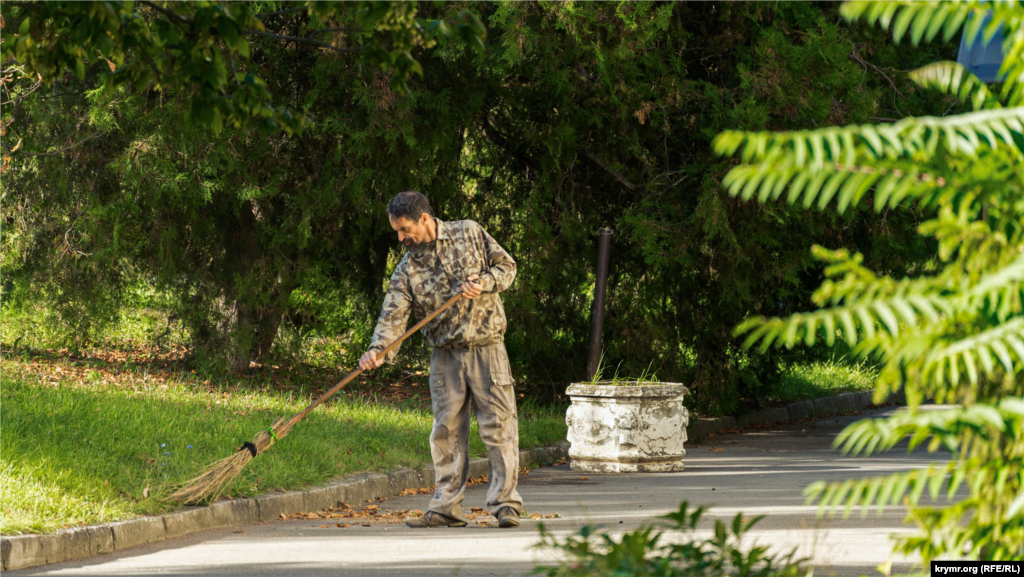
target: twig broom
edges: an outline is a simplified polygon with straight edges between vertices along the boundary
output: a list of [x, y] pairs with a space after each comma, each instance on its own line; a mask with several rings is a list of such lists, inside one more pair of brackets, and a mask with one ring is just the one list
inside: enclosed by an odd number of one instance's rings
[[[279, 418], [267, 429], [256, 434], [252, 442], [246, 442], [232, 455], [212, 464], [201, 474], [187, 483], [171, 495], [171, 499], [184, 503], [198, 503], [204, 500], [216, 498], [231, 480], [237, 476], [248, 462], [271, 447], [274, 443], [287, 435], [292, 428], [316, 407], [346, 385], [364, 370], [357, 368], [299, 413], [289, 419]], [[460, 293], [452, 297], [439, 308], [419, 322], [381, 352], [381, 358], [462, 297]]]

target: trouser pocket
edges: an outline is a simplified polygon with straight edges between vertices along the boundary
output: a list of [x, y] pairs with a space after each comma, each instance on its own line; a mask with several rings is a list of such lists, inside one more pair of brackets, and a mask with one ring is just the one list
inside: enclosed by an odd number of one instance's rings
[[495, 414], [499, 421], [504, 421], [509, 418], [516, 416], [514, 381], [510, 369], [510, 365], [504, 343], [498, 343], [491, 347], [488, 361], [489, 377], [490, 382], [488, 399], [490, 408]]

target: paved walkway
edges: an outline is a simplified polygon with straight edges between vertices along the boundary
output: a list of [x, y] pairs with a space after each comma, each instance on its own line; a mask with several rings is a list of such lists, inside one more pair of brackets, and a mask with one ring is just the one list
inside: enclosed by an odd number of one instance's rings
[[[801, 554], [814, 558], [817, 576], [874, 574], [874, 566], [888, 559], [892, 548], [888, 535], [909, 530], [902, 525], [903, 509], [889, 508], [884, 515], [816, 520], [815, 507], [803, 505], [802, 489], [812, 481], [868, 476], [916, 467], [949, 457], [917, 451], [909, 455], [903, 450], [869, 458], [845, 458], [831, 448], [832, 439], [846, 424], [864, 416], [880, 416], [896, 409], [866, 410], [862, 416], [839, 417], [736, 434], [718, 435], [699, 444], [688, 444], [687, 470], [676, 474], [580, 474], [563, 465], [534, 470], [521, 479], [520, 489], [530, 513], [562, 515], [543, 522], [557, 533], [565, 536], [586, 522], [600, 523], [617, 530], [631, 530], [649, 518], [675, 509], [684, 498], [694, 505], [714, 506], [704, 519], [731, 518], [738, 510], [750, 515], [767, 515], [750, 536], [757, 542], [783, 548], [798, 547]], [[510, 530], [472, 525], [466, 528], [415, 530], [399, 525], [349, 523], [348, 528], [336, 528], [334, 519], [277, 522], [210, 531], [88, 560], [4, 573], [11, 576], [46, 575], [60, 576], [137, 575], [204, 576], [210, 575], [283, 576], [309, 577], [324, 575], [378, 576], [391, 575], [447, 576], [524, 575], [536, 564], [554, 560], [554, 553], [531, 548], [537, 542], [536, 521], [524, 520], [522, 529]], [[395, 498], [376, 503], [382, 509], [397, 510], [425, 508], [429, 494]], [[482, 507], [486, 488], [478, 484], [467, 489], [466, 506]]]

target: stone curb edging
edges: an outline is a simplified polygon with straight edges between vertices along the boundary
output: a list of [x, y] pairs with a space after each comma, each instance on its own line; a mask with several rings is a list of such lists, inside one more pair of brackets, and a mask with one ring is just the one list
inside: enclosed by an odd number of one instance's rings
[[[279, 519], [282, 514], [288, 515], [304, 511], [316, 511], [337, 505], [339, 501], [353, 504], [379, 498], [397, 496], [402, 490], [434, 486], [434, 467], [429, 465], [419, 469], [400, 469], [386, 473], [367, 473], [354, 475], [326, 485], [311, 487], [302, 491], [272, 493], [251, 498], [218, 501], [208, 506], [191, 507], [163, 515], [61, 530], [53, 534], [8, 536], [0, 537], [0, 570], [21, 569], [45, 564], [78, 560], [176, 537], [199, 531]], [[520, 451], [520, 463], [545, 463], [568, 457], [568, 442], [556, 445]], [[474, 478], [489, 473], [488, 459], [471, 459], [469, 475]]]
[[[718, 418], [692, 419], [686, 428], [688, 440], [693, 441], [705, 438], [713, 433], [734, 428], [745, 429], [754, 426], [768, 426], [776, 424], [813, 418], [860, 410], [874, 405], [871, 390], [794, 403], [781, 407], [763, 410], [736, 417], [729, 416]], [[884, 404], [906, 404], [905, 393], [900, 391], [889, 396]]]

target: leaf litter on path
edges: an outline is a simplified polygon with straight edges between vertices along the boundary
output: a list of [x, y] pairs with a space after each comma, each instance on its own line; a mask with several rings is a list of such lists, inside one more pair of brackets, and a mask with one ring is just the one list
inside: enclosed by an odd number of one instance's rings
[[[406, 518], [423, 516], [424, 512], [418, 509], [390, 510], [375, 503], [383, 501], [379, 499], [362, 506], [354, 507], [342, 502], [335, 507], [330, 507], [314, 512], [301, 512], [289, 515], [281, 514], [279, 520], [286, 521], [320, 520], [336, 521], [332, 524], [319, 524], [318, 528], [347, 528], [352, 524], [358, 524], [365, 527], [375, 525], [398, 524], [403, 523]], [[497, 519], [483, 508], [471, 507], [466, 515], [467, 519], [485, 527], [497, 525]], [[435, 486], [405, 489], [397, 496], [409, 496], [433, 494]], [[543, 514], [531, 514], [524, 511], [519, 517], [533, 520], [561, 518], [559, 513]], [[488, 483], [487, 474], [467, 480], [467, 485], [479, 485]]]
[[353, 507], [340, 501], [336, 507], [330, 507], [314, 512], [301, 512], [290, 515], [280, 514], [280, 520], [294, 521], [299, 520], [328, 520], [335, 521], [334, 525], [328, 524], [320, 524], [321, 528], [335, 527], [346, 528], [351, 524], [359, 524], [365, 526], [384, 524], [395, 524], [403, 522], [405, 518], [412, 516], [422, 516], [422, 511], [414, 509], [399, 510], [393, 511], [385, 509], [381, 509], [378, 505], [372, 504], [359, 507]]

